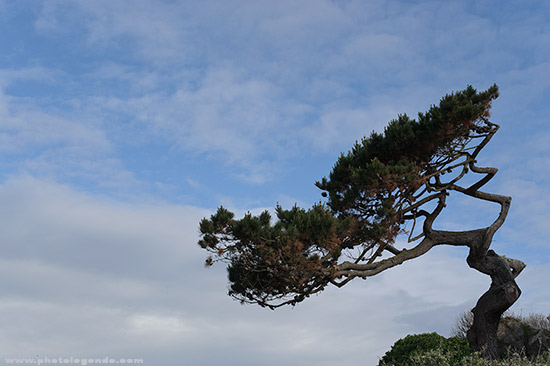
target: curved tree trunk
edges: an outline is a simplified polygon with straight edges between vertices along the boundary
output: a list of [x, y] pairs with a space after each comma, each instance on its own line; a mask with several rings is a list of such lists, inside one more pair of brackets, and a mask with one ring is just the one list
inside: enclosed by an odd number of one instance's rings
[[[474, 316], [473, 324], [467, 335], [472, 351], [480, 352], [484, 358], [491, 359], [498, 359], [497, 330], [502, 314], [513, 305], [520, 295], [521, 291], [515, 281], [515, 277], [521, 272], [525, 266], [521, 261], [509, 259], [505, 257], [498, 256], [494, 251], [489, 250], [484, 258], [484, 273], [486, 270], [493, 280], [489, 290], [482, 295], [478, 301], [472, 312]], [[472, 257], [469, 257], [469, 263]]]
[[494, 234], [502, 225], [508, 213], [511, 202], [511, 197], [483, 192], [477, 190], [496, 174], [496, 168], [480, 168], [471, 163], [470, 168], [474, 171], [480, 173], [487, 173], [486, 177], [466, 190], [457, 186], [453, 188], [472, 197], [494, 202], [500, 204], [501, 210], [499, 215], [492, 225], [481, 231], [474, 231], [469, 233], [470, 238], [466, 241], [470, 249], [467, 261], [470, 267], [490, 276], [492, 281], [489, 290], [482, 295], [472, 311], [474, 317], [473, 324], [467, 335], [472, 351], [480, 352], [485, 359], [498, 359], [497, 330], [502, 314], [514, 304], [522, 292], [514, 280], [524, 268], [525, 264], [521, 261], [497, 255], [493, 250], [489, 250]]
[[[415, 209], [433, 200], [438, 199], [438, 205], [431, 213], [421, 210], [408, 214], [413, 211], [410, 207], [403, 216], [404, 219], [415, 219], [420, 216], [425, 216], [422, 233], [423, 240], [415, 246], [404, 250], [397, 250], [390, 245], [383, 248], [391, 252], [395, 256], [374, 262], [374, 257], [368, 263], [344, 262], [337, 266], [336, 278], [348, 277], [340, 282], [330, 281], [340, 288], [355, 277], [369, 277], [414, 258], [421, 256], [437, 245], [469, 246], [467, 262], [470, 267], [490, 276], [492, 281], [489, 290], [483, 294], [472, 311], [474, 315], [473, 324], [467, 335], [472, 351], [480, 352], [485, 359], [498, 359], [497, 331], [502, 314], [516, 302], [521, 293], [515, 279], [526, 265], [521, 261], [500, 256], [490, 249], [494, 234], [503, 224], [507, 216], [512, 198], [507, 196], [479, 191], [497, 172], [497, 168], [482, 168], [475, 166], [475, 157], [481, 148], [487, 143], [491, 136], [489, 134], [472, 155], [469, 161], [469, 167], [474, 173], [486, 174], [483, 178], [468, 188], [464, 188], [453, 183], [444, 184], [436, 177], [436, 184], [430, 188], [438, 191], [415, 204]], [[449, 191], [456, 191], [471, 197], [499, 204], [501, 208], [497, 219], [489, 227], [466, 231], [433, 230], [433, 223], [446, 205], [446, 197]]]
[[522, 292], [514, 280], [525, 267], [523, 262], [496, 254], [493, 250], [489, 250], [494, 234], [503, 223], [509, 209], [511, 198], [504, 196], [476, 191], [461, 189], [461, 191], [474, 197], [496, 202], [501, 205], [501, 211], [498, 217], [492, 225], [484, 229], [459, 232], [438, 231], [434, 230], [426, 231], [427, 235], [438, 243], [454, 245], [467, 245], [470, 249], [467, 262], [470, 267], [490, 276], [492, 281], [489, 290], [481, 296], [472, 312], [474, 316], [473, 324], [467, 335], [472, 351], [480, 352], [485, 359], [498, 359], [497, 330], [502, 314], [516, 302]]

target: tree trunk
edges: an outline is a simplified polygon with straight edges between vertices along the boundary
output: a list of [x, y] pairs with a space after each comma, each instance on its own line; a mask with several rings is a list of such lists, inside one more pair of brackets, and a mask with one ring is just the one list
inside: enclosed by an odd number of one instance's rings
[[497, 329], [502, 315], [507, 309], [511, 307], [520, 296], [521, 292], [515, 281], [515, 277], [522, 271], [525, 266], [521, 261], [509, 259], [505, 257], [498, 256], [494, 251], [489, 250], [483, 259], [484, 263], [484, 272], [491, 276], [492, 282], [489, 290], [482, 295], [472, 311], [474, 315], [473, 325], [467, 334], [468, 339], [472, 351], [479, 352], [484, 358], [493, 360], [498, 358]]

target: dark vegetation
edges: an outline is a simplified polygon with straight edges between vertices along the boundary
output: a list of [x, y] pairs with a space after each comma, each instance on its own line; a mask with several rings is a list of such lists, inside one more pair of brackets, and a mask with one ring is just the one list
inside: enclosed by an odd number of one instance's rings
[[540, 314], [518, 315], [507, 312], [501, 320], [498, 333], [499, 355], [498, 359], [490, 361], [481, 357], [481, 353], [472, 353], [468, 345], [467, 334], [473, 323], [472, 313], [468, 311], [458, 317], [450, 338], [446, 338], [436, 333], [409, 335], [395, 342], [389, 351], [381, 358], [378, 366], [550, 366], [550, 353], [547, 348], [550, 341], [550, 317]]

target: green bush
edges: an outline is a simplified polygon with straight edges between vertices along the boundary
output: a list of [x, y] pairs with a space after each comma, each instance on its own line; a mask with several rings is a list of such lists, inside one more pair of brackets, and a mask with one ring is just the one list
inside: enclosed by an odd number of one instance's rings
[[[409, 335], [402, 339], [398, 340], [379, 362], [379, 366], [414, 366], [417, 364], [413, 362], [414, 357], [432, 351], [439, 356], [443, 357], [448, 361], [447, 365], [452, 366], [462, 366], [462, 360], [465, 356], [470, 355], [470, 350], [467, 341], [453, 337], [448, 339], [436, 333], [424, 333], [426, 334]], [[429, 362], [425, 365], [431, 365]], [[435, 362], [434, 365], [440, 365]]]
[[[495, 361], [491, 361], [484, 359], [476, 353], [463, 357], [459, 364], [462, 366], [550, 366], [550, 353], [547, 353], [533, 361], [523, 356], [517, 354], [511, 355], [502, 360]], [[451, 358], [449, 353], [446, 353], [440, 349], [436, 349], [420, 353], [415, 353], [411, 358], [411, 362], [406, 365], [417, 366], [453, 366], [458, 364]], [[395, 364], [395, 366], [399, 366], [399, 364]]]
[[469, 347], [467, 341], [456, 338], [458, 337], [446, 338], [435, 333], [424, 333], [426, 334], [409, 335], [402, 339], [398, 340], [379, 362], [379, 366], [550, 366], [550, 351], [534, 360], [530, 360], [523, 355], [514, 354], [510, 354], [501, 360], [491, 361], [484, 359], [477, 353], [470, 353]]

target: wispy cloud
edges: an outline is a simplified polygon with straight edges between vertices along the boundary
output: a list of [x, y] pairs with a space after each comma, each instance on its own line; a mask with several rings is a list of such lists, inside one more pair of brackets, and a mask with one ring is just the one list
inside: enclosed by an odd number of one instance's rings
[[[340, 289], [332, 288], [293, 309], [268, 310], [240, 306], [227, 297], [224, 266], [204, 270], [204, 256], [197, 244], [199, 219], [212, 213], [202, 208], [223, 204], [241, 213], [272, 207], [277, 200], [288, 207], [296, 201], [305, 206], [318, 197], [300, 188], [327, 174], [339, 153], [348, 150], [352, 143], [404, 112], [413, 117], [447, 93], [470, 84], [479, 89], [499, 83], [502, 95], [494, 104], [493, 119], [503, 127], [479, 159], [502, 170], [487, 189], [514, 196], [511, 214], [495, 239], [495, 249], [502, 254], [532, 260], [522, 277], [521, 309], [544, 309], [546, 288], [537, 279], [546, 278], [547, 246], [548, 136], [545, 132], [549, 92], [547, 2], [537, 1], [519, 6], [510, 2], [356, 1], [131, 1], [38, 1], [32, 10], [12, 2], [1, 2], [6, 55], [0, 60], [0, 240], [2, 244], [0, 313], [7, 319], [0, 333], [0, 349], [5, 355], [22, 345], [38, 354], [133, 355], [164, 365], [220, 365], [229, 359], [257, 364], [342, 364], [374, 364], [395, 340], [410, 333], [436, 330], [445, 335], [458, 312], [472, 306], [490, 281], [467, 267], [463, 250], [437, 248], [427, 256], [366, 281], [359, 281]], [[471, 229], [490, 219], [498, 208], [449, 198], [448, 214], [436, 222], [446, 228]]]
[[[258, 363], [298, 365], [304, 355], [322, 365], [332, 364], [346, 352], [351, 363], [355, 358], [353, 350], [361, 351], [367, 341], [373, 352], [366, 357], [373, 362], [398, 338], [412, 331], [423, 331], [422, 326], [404, 318], [406, 314], [428, 312], [435, 309], [443, 314], [451, 314], [467, 299], [473, 300], [484, 286], [467, 267], [463, 259], [448, 251], [435, 252], [425, 259], [405, 265], [374, 280], [360, 281], [344, 289], [331, 289], [294, 309], [284, 309], [274, 312], [256, 307], [243, 307], [226, 296], [224, 268], [203, 269], [203, 254], [197, 245], [197, 223], [207, 212], [201, 209], [165, 204], [154, 205], [126, 204], [77, 192], [69, 187], [31, 178], [7, 181], [0, 186], [0, 208], [0, 218], [4, 224], [1, 236], [4, 254], [0, 272], [2, 292], [0, 311], [13, 320], [0, 331], [1, 352], [11, 355], [17, 344], [24, 342], [35, 354], [88, 355], [108, 354], [115, 357], [141, 357], [170, 365], [190, 363], [211, 365], [226, 357]], [[214, 341], [218, 351], [210, 354], [208, 360], [200, 361]], [[346, 344], [335, 344], [332, 340], [346, 333]], [[272, 341], [268, 344], [258, 335], [267, 333]], [[429, 262], [431, 271], [426, 273], [425, 262]], [[450, 327], [451, 319], [440, 328]], [[247, 352], [254, 345], [255, 352]]]
[[[131, 5], [103, 1], [66, 3], [61, 1], [44, 4], [35, 25], [46, 36], [63, 34], [64, 20], [68, 13], [84, 20], [76, 25], [88, 41], [81, 50], [112, 53], [116, 58], [102, 57], [92, 68], [85, 81], [102, 80], [103, 86], [92, 88], [91, 94], [78, 101], [89, 110], [104, 114], [106, 110], [124, 111], [124, 119], [139, 122], [158, 138], [164, 139], [172, 147], [229, 164], [239, 171], [235, 174], [250, 182], [266, 182], [279, 175], [289, 161], [304, 153], [335, 154], [373, 130], [380, 130], [388, 120], [405, 111], [413, 114], [424, 109], [443, 94], [473, 83], [485, 87], [506, 76], [500, 65], [520, 61], [516, 52], [507, 48], [500, 33], [507, 33], [506, 42], [517, 42], [530, 27], [518, 17], [509, 20], [518, 27], [500, 26], [481, 9], [472, 9], [455, 1], [444, 6], [423, 2], [397, 5], [376, 1], [363, 4], [356, 2], [283, 2], [258, 4], [250, 1], [196, 3], [135, 1]], [[126, 52], [127, 65], [116, 60], [121, 50]], [[545, 33], [540, 31], [537, 39], [545, 38]], [[137, 62], [142, 66], [128, 66]]]

